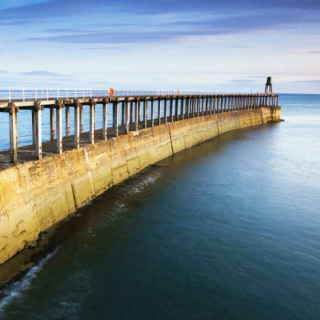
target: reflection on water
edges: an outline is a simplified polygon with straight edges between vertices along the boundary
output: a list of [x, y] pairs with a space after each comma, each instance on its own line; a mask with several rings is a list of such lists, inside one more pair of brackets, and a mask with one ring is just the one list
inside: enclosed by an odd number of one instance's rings
[[[252, 319], [320, 319], [318, 296], [320, 284], [320, 217], [319, 213], [320, 153], [320, 96], [288, 96], [281, 97], [283, 123], [258, 127], [229, 133], [164, 160], [136, 177], [112, 189], [81, 210], [77, 216], [46, 235], [37, 247], [22, 253], [0, 269], [1, 279], [13, 277], [12, 266], [21, 271], [22, 276], [5, 287], [0, 302], [0, 319]], [[29, 271], [22, 271], [33, 265]]]

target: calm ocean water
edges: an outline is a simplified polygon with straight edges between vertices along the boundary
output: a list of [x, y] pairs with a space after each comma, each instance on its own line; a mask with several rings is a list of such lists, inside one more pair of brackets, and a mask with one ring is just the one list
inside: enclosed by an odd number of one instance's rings
[[81, 210], [80, 215], [62, 226], [48, 239], [43, 251], [34, 258], [35, 265], [25, 274], [5, 288], [0, 299], [0, 319], [244, 319], [320, 319], [320, 95], [281, 95], [282, 115], [286, 122], [229, 133], [171, 157], [132, 179], [112, 189]]

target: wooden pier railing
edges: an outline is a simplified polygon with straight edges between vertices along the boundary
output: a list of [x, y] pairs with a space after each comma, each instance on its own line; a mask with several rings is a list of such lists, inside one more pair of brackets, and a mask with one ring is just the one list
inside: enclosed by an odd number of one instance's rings
[[[17, 115], [20, 110], [29, 110], [32, 114], [32, 139], [36, 158], [41, 160], [43, 155], [42, 148], [42, 110], [46, 108], [50, 109], [50, 138], [56, 145], [56, 153], [61, 154], [63, 150], [63, 123], [62, 110], [65, 109], [64, 125], [66, 129], [65, 136], [70, 136], [70, 108], [74, 109], [74, 129], [73, 148], [80, 148], [80, 140], [84, 132], [83, 127], [83, 106], [89, 106], [90, 121], [89, 140], [90, 145], [95, 143], [96, 117], [95, 113], [97, 104], [102, 106], [102, 140], [111, 137], [116, 137], [121, 133], [126, 133], [161, 124], [191, 118], [226, 112], [236, 112], [240, 110], [254, 109], [269, 106], [278, 106], [278, 94], [229, 94], [182, 92], [149, 91], [116, 91], [112, 97], [107, 90], [76, 89], [68, 90], [26, 90], [0, 89], [0, 112], [9, 114], [9, 121], [10, 127], [8, 140], [10, 140], [10, 162], [16, 165], [18, 158], [18, 136], [17, 132], [18, 120]], [[108, 117], [110, 104], [112, 107], [112, 126], [108, 128]]]

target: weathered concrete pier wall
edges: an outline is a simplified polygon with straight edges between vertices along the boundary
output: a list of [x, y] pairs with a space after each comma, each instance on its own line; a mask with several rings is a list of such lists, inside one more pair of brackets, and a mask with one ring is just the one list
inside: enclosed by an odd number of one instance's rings
[[132, 176], [151, 165], [178, 152], [229, 131], [259, 125], [280, 119], [280, 107], [262, 107], [257, 109], [243, 110], [214, 114], [172, 122], [132, 132], [88, 145], [39, 160], [10, 167], [0, 172], [0, 264], [5, 262], [21, 250], [29, 243], [38, 239], [39, 234], [70, 215], [86, 203], [115, 185]]

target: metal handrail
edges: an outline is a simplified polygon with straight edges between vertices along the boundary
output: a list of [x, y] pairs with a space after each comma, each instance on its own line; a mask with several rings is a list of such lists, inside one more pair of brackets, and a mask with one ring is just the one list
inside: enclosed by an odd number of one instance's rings
[[[15, 88], [0, 88], [0, 101], [19, 101], [42, 100], [63, 99], [89, 98], [98, 97], [105, 97], [109, 96], [109, 89], [76, 88], [72, 89], [49, 88], [43, 89]], [[186, 95], [217, 95], [221, 94], [226, 95], [248, 95], [248, 93], [213, 92], [189, 91], [179, 91], [181, 90], [173, 91], [157, 90], [153, 91], [149, 90], [114, 90], [114, 96], [160, 96], [169, 95], [173, 96]], [[250, 95], [255, 95], [276, 96], [275, 94], [263, 93], [256, 92], [258, 93], [250, 93]]]

